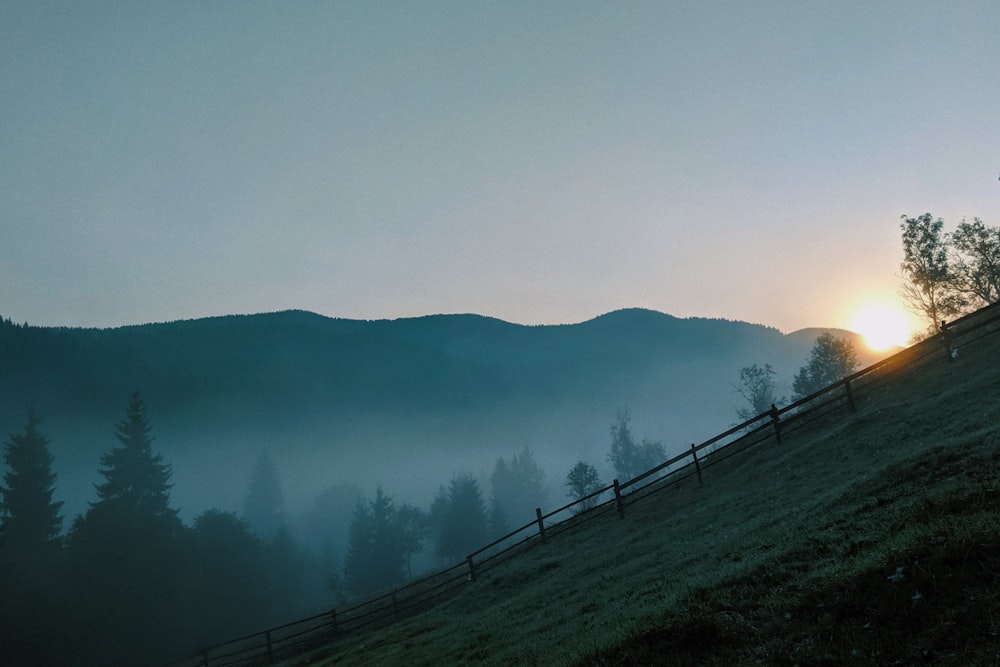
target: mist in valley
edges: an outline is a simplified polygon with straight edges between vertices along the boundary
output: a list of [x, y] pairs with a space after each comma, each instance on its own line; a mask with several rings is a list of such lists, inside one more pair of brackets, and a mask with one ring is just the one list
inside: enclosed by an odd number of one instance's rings
[[[548, 512], [573, 500], [566, 476], [581, 462], [604, 484], [626, 476], [609, 458], [614, 432], [626, 414], [630, 439], [651, 445], [660, 459], [643, 463], [643, 470], [733, 425], [740, 398], [734, 386], [742, 366], [766, 362], [776, 369], [779, 396], [807, 355], [812, 335], [786, 336], [771, 328], [721, 320], [678, 319], [652, 311], [616, 312], [579, 325], [524, 327], [473, 316], [444, 316], [385, 322], [340, 321], [298, 312], [203, 320], [111, 330], [61, 330], [7, 326], [3, 334], [20, 356], [4, 359], [3, 426], [11, 435], [22, 429], [29, 406], [39, 413], [57, 477], [51, 493], [63, 516], [61, 535], [74, 561], [122, 552], [115, 542], [127, 534], [112, 525], [84, 541], [109, 502], [109, 453], [119, 444], [122, 410], [140, 396], [149, 428], [150, 459], [170, 468], [169, 486], [160, 490], [175, 521], [186, 531], [175, 562], [158, 565], [187, 586], [204, 578], [216, 592], [195, 633], [171, 618], [175, 633], [163, 632], [162, 651], [193, 651], [203, 645], [343, 605], [386, 590], [430, 570], [451, 565], [492, 539], [534, 520], [534, 507]], [[397, 558], [382, 575], [364, 571], [364, 542], [365, 531], [391, 530]], [[139, 549], [132, 586], [141, 590], [156, 570]], [[148, 614], [151, 600], [130, 601]], [[213, 607], [227, 622], [211, 621]]]

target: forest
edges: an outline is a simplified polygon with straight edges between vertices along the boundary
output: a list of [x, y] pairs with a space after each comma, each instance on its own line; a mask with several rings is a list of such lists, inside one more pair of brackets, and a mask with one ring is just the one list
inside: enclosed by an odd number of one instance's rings
[[[4, 449], [3, 527], [0, 559], [3, 639], [0, 649], [10, 665], [65, 664], [69, 663], [130, 665], [163, 662], [205, 646], [321, 609], [381, 592], [414, 577], [413, 556], [429, 549], [432, 562], [450, 564], [533, 513], [547, 498], [545, 476], [528, 447], [496, 462], [488, 482], [493, 494], [487, 498], [477, 479], [469, 474], [455, 475], [439, 489], [427, 511], [406, 503], [397, 504], [380, 486], [371, 499], [350, 485], [335, 485], [314, 504], [317, 522], [326, 522], [325, 538], [306, 543], [293, 537], [283, 510], [283, 493], [272, 461], [265, 451], [257, 460], [241, 513], [209, 508], [186, 525], [171, 502], [172, 468], [153, 447], [154, 429], [140, 393], [134, 392], [113, 432], [118, 444], [102, 454], [95, 501], [64, 530], [63, 502], [52, 500], [58, 483], [41, 415], [29, 408], [22, 432], [10, 435]], [[622, 412], [612, 431], [614, 456], [623, 473], [649, 465], [664, 454], [661, 444], [634, 441], [627, 412]], [[567, 495], [584, 495], [601, 483], [593, 466], [579, 462], [566, 478]]]
[[[3, 522], [0, 558], [3, 639], [0, 648], [13, 664], [135, 664], [165, 661], [221, 641], [384, 592], [434, 567], [454, 564], [487, 542], [527, 523], [549, 498], [550, 487], [530, 447], [496, 459], [485, 490], [474, 474], [456, 474], [438, 489], [427, 509], [397, 501], [380, 485], [369, 499], [353, 484], [335, 484], [318, 497], [311, 510], [312, 534], [295, 536], [284, 508], [284, 494], [274, 463], [266, 450], [257, 457], [240, 513], [212, 508], [198, 514], [186, 525], [171, 502], [172, 468], [154, 448], [153, 426], [140, 392], [134, 392], [113, 432], [118, 444], [102, 453], [95, 499], [63, 532], [63, 502], [53, 500], [58, 480], [41, 415], [29, 407], [22, 432], [10, 435], [4, 449]], [[628, 409], [622, 408], [611, 428], [607, 460], [617, 478], [630, 479], [667, 458], [662, 442], [636, 438]], [[853, 370], [857, 359], [849, 341], [822, 334], [815, 343], [810, 360], [797, 377], [842, 376]], [[595, 465], [581, 460], [571, 467], [559, 486], [570, 499], [585, 496], [604, 485]], [[744, 386], [748, 407], [774, 396], [771, 373]]]

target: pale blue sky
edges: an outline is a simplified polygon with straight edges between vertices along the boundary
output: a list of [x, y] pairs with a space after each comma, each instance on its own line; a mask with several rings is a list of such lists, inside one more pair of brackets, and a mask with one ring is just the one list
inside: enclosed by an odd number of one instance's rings
[[391, 318], [443, 312], [474, 312], [522, 323], [578, 322], [619, 307], [642, 306], [681, 316], [727, 317], [772, 325], [786, 331], [808, 326], [843, 326], [860, 300], [896, 297], [900, 215], [933, 212], [954, 225], [964, 216], [1000, 225], [1000, 2], [337, 2], [0, 2], [0, 315], [41, 325], [100, 326], [298, 308], [349, 318]]

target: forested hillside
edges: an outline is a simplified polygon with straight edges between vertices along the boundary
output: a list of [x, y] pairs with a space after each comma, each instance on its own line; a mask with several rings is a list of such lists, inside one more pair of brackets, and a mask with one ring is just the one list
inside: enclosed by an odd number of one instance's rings
[[[13, 578], [0, 583], [32, 616], [17, 621], [16, 652], [28, 656], [44, 644], [33, 634], [55, 617], [75, 630], [45, 650], [54, 657], [108, 627], [127, 628], [127, 640], [104, 635], [91, 643], [98, 656], [118, 647], [109, 662], [123, 664], [147, 650], [159, 656], [191, 640], [204, 644], [328, 607], [341, 596], [369, 594], [467, 552], [511, 526], [523, 523], [539, 504], [563, 504], [566, 474], [577, 465], [606, 478], [623, 463], [608, 456], [612, 439], [640, 443], [644, 458], [659, 458], [736, 419], [738, 369], [749, 364], [772, 364], [784, 386], [808, 355], [812, 335], [786, 336], [769, 327], [717, 320], [681, 319], [649, 311], [628, 309], [577, 325], [529, 327], [468, 315], [367, 322], [331, 319], [299, 311], [96, 330], [0, 325], [0, 405], [8, 442], [8, 485], [35, 485], [35, 506], [48, 508], [45, 532], [11, 567], [26, 568], [24, 589]], [[387, 517], [398, 527], [390, 579], [383, 573], [368, 580], [371, 559], [359, 550], [366, 524], [377, 525]], [[59, 578], [35, 581], [34, 561], [44, 550]], [[150, 618], [162, 631], [144, 635]], [[17, 493], [5, 491], [11, 515]], [[179, 614], [158, 605], [169, 598]], [[42, 589], [49, 603], [34, 597]]]
[[[534, 448], [544, 466], [569, 465], [579, 457], [601, 465], [608, 427], [619, 409], [628, 407], [640, 434], [678, 446], [735, 417], [733, 385], [742, 366], [768, 362], [777, 369], [779, 386], [790, 386], [792, 375], [805, 359], [814, 337], [787, 336], [770, 327], [721, 320], [681, 319], [650, 311], [625, 309], [578, 325], [522, 326], [473, 315], [431, 316], [404, 320], [364, 321], [333, 319], [301, 311], [225, 317], [108, 329], [43, 328], [6, 323], [0, 327], [0, 430], [16, 431], [31, 405], [45, 418], [62, 483], [60, 493], [74, 509], [88, 496], [98, 456], [110, 439], [109, 425], [131, 391], [141, 391], [157, 422], [157, 445], [176, 469], [175, 492], [184, 513], [218, 505], [233, 506], [250, 474], [249, 461], [263, 449], [271, 450], [280, 471], [299, 480], [299, 489], [318, 492], [332, 481], [358, 480], [364, 486], [394, 479], [393, 472], [372, 471], [369, 461], [379, 458], [391, 469], [417, 457], [421, 467], [464, 468], [473, 472], [525, 445]], [[314, 479], [316, 469], [330, 470], [328, 479]]]
[[[969, 332], [952, 339], [951, 355], [935, 339], [854, 382], [854, 402], [835, 391], [782, 422], [753, 433], [702, 457], [696, 474], [692, 464], [624, 499], [622, 512], [613, 500], [592, 512], [538, 532], [527, 548], [478, 567], [476, 577], [459, 581], [439, 605], [413, 606], [412, 614], [348, 631], [350, 614], [341, 612], [337, 634], [316, 633], [315, 642], [289, 640], [283, 665], [604, 665], [1000, 665], [1000, 487], [1000, 369], [995, 362], [1000, 349], [995, 308], [952, 329]], [[405, 608], [405, 591], [393, 596], [392, 605]]]

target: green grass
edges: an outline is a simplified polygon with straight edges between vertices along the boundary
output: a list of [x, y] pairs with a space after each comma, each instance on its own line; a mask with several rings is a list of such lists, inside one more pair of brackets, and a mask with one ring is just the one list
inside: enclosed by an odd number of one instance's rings
[[1000, 664], [1000, 367], [1000, 336], [991, 335], [964, 349], [954, 364], [938, 360], [898, 376], [863, 395], [854, 414], [845, 409], [784, 435], [781, 446], [771, 439], [704, 470], [703, 486], [693, 477], [627, 507], [624, 521], [611, 511], [576, 530], [563, 532], [490, 570], [464, 590], [433, 609], [382, 630], [346, 637], [285, 664], [308, 665], [683, 665]]

